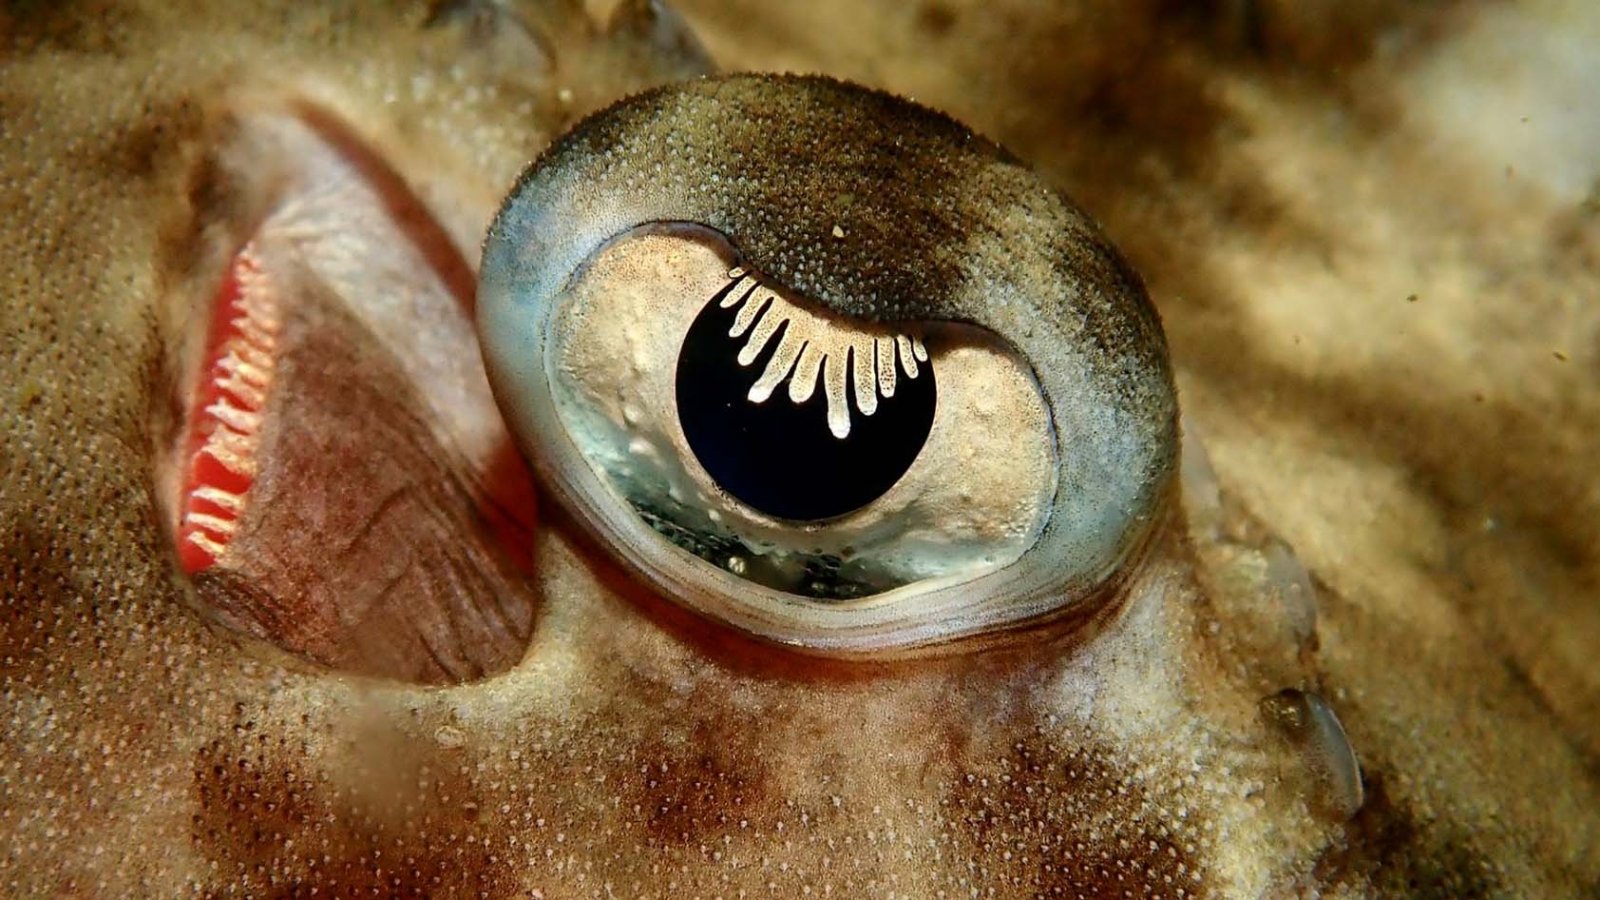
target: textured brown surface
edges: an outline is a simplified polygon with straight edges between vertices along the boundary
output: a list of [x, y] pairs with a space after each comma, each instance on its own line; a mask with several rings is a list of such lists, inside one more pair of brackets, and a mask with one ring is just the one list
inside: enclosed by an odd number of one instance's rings
[[[813, 667], [711, 632], [641, 596], [552, 512], [538, 554], [539, 615], [523, 662], [497, 679], [437, 691], [317, 669], [208, 623], [172, 564], [154, 474], [162, 411], [203, 260], [169, 271], [162, 251], [202, 255], [186, 193], [208, 127], [235, 91], [314, 96], [382, 150], [468, 253], [521, 165], [574, 115], [637, 83], [656, 50], [611, 46], [549, 10], [521, 33], [409, 8], [166, 4], [19, 4], [0, 14], [0, 322], [0, 597], [0, 886], [13, 895], [301, 895], [311, 891], [521, 896], [967, 896], [1296, 893], [1574, 896], [1600, 885], [1597, 555], [1597, 234], [1591, 121], [1575, 138], [1556, 98], [1576, 78], [1559, 39], [1595, 29], [1582, 5], [1215, 4], [1215, 12], [1166, 15], [1165, 3], [705, 3], [685, 4], [715, 58], [731, 66], [819, 69], [917, 96], [995, 137], [1090, 209], [1147, 279], [1168, 331], [1187, 415], [1207, 440], [1227, 501], [1139, 573], [1138, 598], [1094, 640], [903, 666]], [[1288, 685], [1318, 690], [1341, 715], [1367, 773], [1367, 805], [1349, 824], [1312, 815], [1294, 753], [1256, 714], [1256, 700]], [[1320, 603], [1316, 646], [1267, 661], [1260, 584], [1226, 562], [1262, 545], [1271, 532], [1289, 541], [1312, 571]]]

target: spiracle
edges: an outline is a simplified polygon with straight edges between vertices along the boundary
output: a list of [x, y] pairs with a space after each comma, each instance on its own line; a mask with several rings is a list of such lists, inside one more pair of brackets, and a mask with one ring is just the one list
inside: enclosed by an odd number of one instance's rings
[[620, 102], [582, 121], [527, 168], [489, 230], [480, 280], [477, 323], [492, 384], [506, 419], [549, 490], [649, 585], [701, 614], [764, 639], [841, 656], [913, 651], [1093, 607], [1137, 560], [1170, 497], [1177, 459], [1177, 403], [1163, 334], [1140, 280], [1090, 219], [1007, 152], [946, 116], [889, 94], [821, 77], [736, 75], [667, 86]]

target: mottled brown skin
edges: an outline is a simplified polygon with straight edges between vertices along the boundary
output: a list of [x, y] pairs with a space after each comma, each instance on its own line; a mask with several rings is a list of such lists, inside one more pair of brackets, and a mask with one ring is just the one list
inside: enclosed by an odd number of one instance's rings
[[[512, 896], [847, 896], [1283, 894], [1581, 895], [1600, 885], [1597, 678], [1595, 436], [1596, 313], [1562, 304], [1596, 291], [1595, 213], [1519, 183], [1485, 185], [1463, 158], [1420, 154], [1400, 63], [1370, 54], [1381, 30], [1420, 54], [1443, 51], [1480, 11], [1410, 21], [1384, 10], [1317, 41], [1280, 5], [1167, 22], [1154, 2], [1041, 10], [1022, 4], [753, 9], [707, 2], [688, 9], [724, 65], [815, 66], [918, 96], [996, 136], [1092, 209], [1145, 276], [1165, 318], [1189, 420], [1204, 427], [1226, 495], [1219, 505], [1188, 493], [1110, 619], [1087, 631], [929, 661], [881, 665], [809, 662], [710, 628], [633, 585], [555, 509], [542, 513], [531, 584], [540, 598], [525, 656], [500, 676], [440, 690], [324, 669], [217, 624], [175, 567], [157, 475], [188, 311], [207, 294], [164, 261], [212, 251], [194, 236], [191, 186], [240, 89], [263, 102], [311, 96], [381, 151], [475, 263], [474, 242], [521, 166], [575, 116], [684, 63], [633, 37], [618, 47], [555, 7], [528, 7], [522, 36], [474, 24], [502, 13], [416, 8], [16, 7], [4, 14], [0, 83], [0, 253], [5, 260], [0, 502], [1, 884], [13, 895], [404, 893]], [[1351, 822], [1317, 816], [1299, 753], [1258, 711], [1257, 701], [1287, 686], [1318, 690], [1339, 711], [1366, 769], [1367, 804]], [[1241, 559], [1279, 534], [1312, 568], [1320, 605], [1315, 646], [1292, 646]]]

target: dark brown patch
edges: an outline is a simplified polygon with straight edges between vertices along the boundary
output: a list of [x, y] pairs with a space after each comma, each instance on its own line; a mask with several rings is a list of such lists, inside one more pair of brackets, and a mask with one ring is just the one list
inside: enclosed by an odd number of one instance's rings
[[[780, 797], [772, 781], [773, 760], [765, 756], [775, 748], [763, 728], [759, 711], [741, 714], [720, 677], [704, 672], [680, 671], [669, 677], [692, 679], [690, 688], [668, 682], [666, 673], [630, 668], [619, 671], [620, 680], [611, 691], [617, 703], [595, 717], [595, 723], [623, 723], [627, 737], [620, 742], [626, 750], [606, 767], [616, 775], [617, 809], [637, 836], [630, 841], [691, 854], [726, 835], [749, 836], [752, 820], [760, 831], [770, 828], [778, 807], [791, 798]], [[625, 644], [605, 651], [609, 655], [628, 655], [636, 652]]]
[[1219, 48], [1244, 51], [1277, 67], [1296, 70], [1318, 80], [1333, 81], [1373, 57], [1384, 44], [1392, 54], [1438, 36], [1458, 2], [1404, 4], [1383, 0], [1210, 0], [1204, 3], [1178, 5], [1175, 11], [1207, 22]]
[[242, 710], [231, 735], [202, 746], [195, 759], [194, 790], [197, 807], [192, 823], [193, 845], [213, 866], [206, 896], [219, 896], [241, 890], [258, 897], [329, 896], [508, 896], [511, 892], [513, 871], [508, 859], [481, 836], [495, 830], [475, 823], [481, 801], [476, 784], [459, 768], [437, 760], [403, 762], [382, 752], [368, 753], [372, 767], [399, 765], [399, 770], [367, 774], [392, 780], [400, 788], [381, 803], [357, 797], [348, 779], [339, 783], [310, 764], [309, 734], [295, 740], [261, 730]]
[[12, 678], [38, 669], [37, 658], [47, 650], [50, 636], [58, 633], [60, 616], [83, 591], [74, 578], [74, 553], [49, 534], [19, 521], [0, 540], [0, 633], [0, 675], [8, 685]]
[[[1205, 892], [1196, 860], [1205, 856], [1194, 837], [1169, 824], [1161, 799], [1151, 795], [1101, 749], [1087, 746], [1060, 746], [1037, 734], [1020, 739], [990, 760], [974, 757], [969, 749], [940, 805], [958, 845], [953, 849], [971, 860], [972, 888], [1001, 888], [1016, 895], [1086, 897], [1165, 896], [1202, 896]], [[964, 892], [968, 884], [952, 886]]]
[[107, 179], [120, 183], [126, 181], [145, 182], [177, 170], [188, 162], [179, 150], [205, 130], [205, 118], [200, 105], [188, 97], [180, 96], [169, 101], [147, 100], [129, 120], [121, 124], [99, 144], [87, 163], [105, 171]]
[[918, 10], [916, 22], [919, 29], [933, 38], [944, 38], [949, 35], [957, 23], [958, 18], [957, 11], [937, 0], [924, 3]]
[[99, 54], [119, 54], [129, 43], [129, 38], [146, 25], [131, 5], [110, 0], [73, 0], [69, 2], [52, 2], [48, 0], [16, 0], [0, 11], [0, 34], [10, 38], [7, 43], [12, 51], [25, 54], [42, 46], [80, 53]]
[[[251, 196], [243, 179], [216, 150], [236, 142], [240, 122], [231, 116], [224, 116], [201, 125], [193, 141], [186, 141], [170, 148], [184, 173], [173, 192], [174, 201], [158, 222], [153, 258], [158, 279], [158, 296], [182, 297], [186, 284], [220, 284], [223, 268], [250, 235], [255, 233], [265, 212], [261, 198]], [[181, 325], [190, 321], [191, 311], [186, 305], [177, 315]], [[182, 335], [172, 335], [172, 342], [181, 341]]]
[[657, 739], [633, 748], [623, 787], [624, 808], [634, 810], [631, 821], [643, 831], [646, 845], [694, 848], [724, 833], [738, 830], [740, 821], [756, 817], [765, 819], [771, 811], [767, 764], [758, 746], [748, 739], [757, 724], [750, 722], [723, 727], [718, 718], [695, 717], [674, 740]]

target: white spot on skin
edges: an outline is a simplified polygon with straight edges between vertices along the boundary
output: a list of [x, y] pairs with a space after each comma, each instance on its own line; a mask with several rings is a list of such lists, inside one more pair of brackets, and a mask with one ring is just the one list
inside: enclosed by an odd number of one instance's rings
[[465, 743], [466, 737], [462, 729], [454, 725], [446, 724], [438, 727], [434, 733], [435, 742], [440, 746], [447, 749], [452, 749], [460, 747]]

